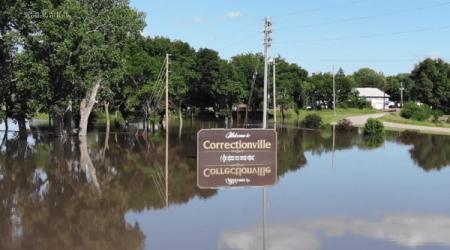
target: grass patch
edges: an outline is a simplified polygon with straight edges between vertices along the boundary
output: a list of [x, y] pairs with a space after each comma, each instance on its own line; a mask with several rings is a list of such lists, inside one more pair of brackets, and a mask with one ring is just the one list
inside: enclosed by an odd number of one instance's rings
[[[329, 109], [319, 111], [315, 110], [303, 110], [305, 109], [300, 110], [300, 120], [303, 120], [309, 114], [317, 114], [321, 116], [323, 123], [329, 123], [341, 120], [346, 118], [352, 116], [364, 115], [377, 113], [376, 109], [342, 109], [336, 108], [336, 117], [334, 117], [334, 111]], [[298, 120], [298, 117], [293, 108], [289, 110], [285, 111], [286, 117], [284, 122], [294, 122]], [[282, 121], [281, 112], [280, 110], [277, 110], [277, 122], [279, 123]], [[269, 109], [269, 113], [273, 116], [273, 109]], [[270, 120], [273, 122], [273, 119]]]
[[378, 118], [377, 119], [382, 121], [396, 123], [413, 125], [422, 126], [433, 127], [450, 128], [450, 124], [446, 123], [442, 121], [438, 123], [435, 123], [428, 119], [424, 121], [416, 121], [411, 119], [407, 119], [402, 117], [399, 112], [394, 112], [396, 113], [391, 113], [388, 115]]
[[49, 115], [45, 113], [41, 113], [36, 116], [31, 119], [37, 119], [48, 120], [49, 116]]
[[[97, 112], [96, 115], [94, 124], [98, 125], [102, 124], [106, 124], [106, 113], [104, 112]], [[118, 112], [117, 113], [117, 122], [121, 124], [125, 122], [122, 115], [120, 111]], [[111, 125], [113, 126], [114, 125], [115, 117], [115, 112], [111, 112], [109, 115]]]

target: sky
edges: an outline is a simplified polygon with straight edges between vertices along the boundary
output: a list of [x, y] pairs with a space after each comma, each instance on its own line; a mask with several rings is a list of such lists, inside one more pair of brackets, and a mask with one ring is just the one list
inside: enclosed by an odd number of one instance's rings
[[[406, 0], [324, 0], [314, 1], [296, 0], [260, 1], [242, 0], [213, 1], [197, 0], [168, 0], [164, 1], [130, 0], [130, 6], [146, 13], [147, 26], [142, 33], [147, 36], [161, 36], [189, 43], [194, 49], [207, 48], [218, 51], [221, 58], [228, 60], [239, 54], [263, 52], [264, 17], [270, 17], [273, 41], [269, 50], [269, 57], [280, 56], [290, 63], [295, 63], [307, 70], [309, 74], [317, 72], [332, 72], [333, 64], [336, 71], [341, 67], [349, 75], [361, 68], [371, 68], [388, 76], [411, 72], [416, 64], [428, 57], [435, 59], [440, 58], [450, 62], [450, 2], [443, 0], [414, 1]], [[383, 34], [401, 33], [394, 35]]]

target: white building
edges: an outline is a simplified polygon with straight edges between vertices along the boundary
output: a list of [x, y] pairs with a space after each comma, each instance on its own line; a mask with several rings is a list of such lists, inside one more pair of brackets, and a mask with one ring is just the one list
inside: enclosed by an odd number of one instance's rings
[[356, 88], [356, 89], [359, 93], [360, 98], [361, 97], [366, 97], [368, 101], [370, 101], [372, 105], [375, 109], [382, 110], [383, 108], [383, 97], [385, 97], [385, 102], [389, 102], [389, 98], [390, 96], [388, 94], [384, 95], [384, 92], [380, 90], [377, 88]]

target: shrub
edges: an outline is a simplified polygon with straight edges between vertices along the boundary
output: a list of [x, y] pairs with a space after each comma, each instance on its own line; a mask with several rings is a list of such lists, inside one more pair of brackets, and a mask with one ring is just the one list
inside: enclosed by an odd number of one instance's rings
[[371, 118], [369, 118], [366, 123], [364, 129], [364, 133], [369, 135], [376, 136], [380, 136], [385, 134], [384, 126], [382, 122], [378, 120]]
[[221, 109], [219, 112], [219, 116], [226, 117], [231, 117], [232, 113], [231, 110], [227, 109]]
[[421, 131], [417, 130], [413, 130], [407, 129], [407, 130], [400, 132], [399, 137], [401, 139], [419, 139], [424, 137], [425, 135], [419, 132]]
[[422, 104], [424, 105], [419, 106], [415, 103], [410, 101], [405, 103], [403, 108], [401, 111], [400, 115], [405, 118], [410, 119], [412, 119], [418, 121], [424, 121], [430, 118], [430, 117], [432, 113], [431, 109], [429, 106]]
[[343, 107], [363, 109], [373, 109], [373, 108], [370, 101], [368, 101], [366, 97], [361, 97], [357, 95], [359, 94], [352, 94], [348, 96], [348, 100], [344, 103], [346, 104], [338, 104], [338, 107]]
[[162, 122], [162, 117], [160, 115], [156, 114], [155, 114], [151, 116], [150, 116], [148, 120], [150, 124], [154, 125], [161, 124]]
[[320, 130], [323, 131], [331, 132], [333, 127], [332, 124], [329, 123], [325, 123], [321, 125]]
[[439, 110], [433, 110], [432, 115], [433, 115], [433, 119], [432, 122], [437, 123], [441, 122], [439, 120], [439, 118], [444, 115], [443, 111]]
[[345, 132], [356, 131], [357, 129], [356, 127], [352, 126], [352, 122], [351, 121], [347, 119], [343, 119], [343, 120], [338, 121], [336, 126], [335, 129], [337, 131], [341, 132]]
[[320, 115], [316, 114], [308, 114], [305, 118], [305, 119], [301, 121], [301, 126], [307, 128], [315, 129], [319, 129], [321, 127], [322, 123], [322, 119]]

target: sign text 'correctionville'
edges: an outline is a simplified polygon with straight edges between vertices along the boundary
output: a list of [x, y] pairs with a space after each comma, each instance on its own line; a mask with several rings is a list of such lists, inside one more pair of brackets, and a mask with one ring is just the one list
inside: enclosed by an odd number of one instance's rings
[[277, 181], [277, 135], [274, 130], [262, 129], [209, 129], [199, 131], [197, 141], [197, 185], [201, 188], [247, 187], [254, 186], [274, 186]]

